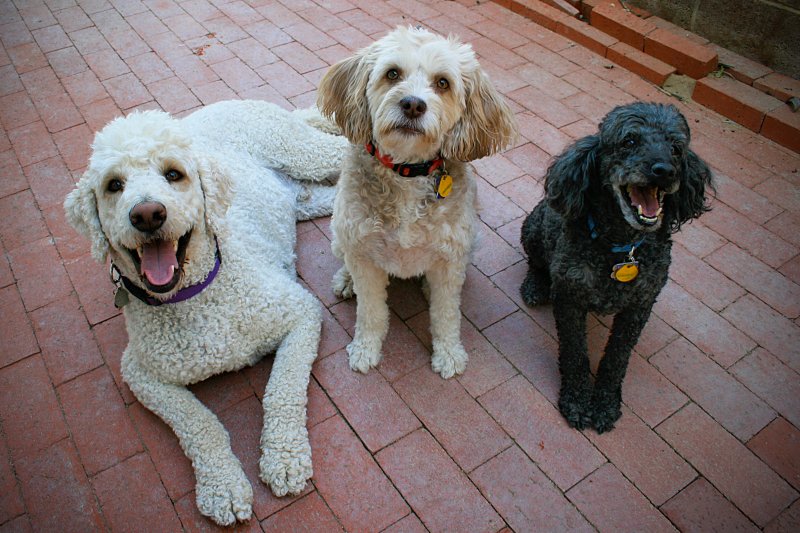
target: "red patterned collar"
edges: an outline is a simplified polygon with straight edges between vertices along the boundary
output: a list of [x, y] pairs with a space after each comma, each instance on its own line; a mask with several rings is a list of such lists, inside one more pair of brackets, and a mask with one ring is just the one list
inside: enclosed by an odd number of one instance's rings
[[372, 155], [384, 166], [391, 169], [396, 172], [401, 176], [410, 178], [414, 177], [431, 175], [434, 171], [443, 165], [444, 161], [440, 155], [434, 160], [413, 164], [396, 164], [389, 155], [380, 153], [376, 146], [372, 142], [368, 142], [365, 146], [367, 152]]

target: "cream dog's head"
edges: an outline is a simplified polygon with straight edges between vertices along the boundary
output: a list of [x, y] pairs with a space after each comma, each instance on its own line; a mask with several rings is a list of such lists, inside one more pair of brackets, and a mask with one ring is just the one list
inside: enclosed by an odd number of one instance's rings
[[75, 189], [66, 198], [65, 205], [68, 221], [92, 241], [92, 255], [99, 261], [105, 261], [108, 253], [122, 274], [157, 298], [166, 299], [183, 286], [201, 281], [207, 272], [209, 244], [219, 230], [230, 199], [230, 182], [216, 171], [212, 161], [193, 150], [191, 138], [182, 130], [179, 121], [160, 111], [144, 111], [113, 120], [96, 134], [88, 167]]
[[351, 142], [361, 145], [374, 140], [381, 152], [390, 155], [395, 162], [414, 163], [431, 159], [440, 154], [446, 158], [469, 161], [495, 153], [513, 141], [517, 130], [514, 116], [480, 67], [470, 46], [451, 38], [443, 38], [424, 29], [400, 27], [355, 55], [336, 64], [324, 75], [319, 88], [318, 105], [322, 112], [336, 121]]

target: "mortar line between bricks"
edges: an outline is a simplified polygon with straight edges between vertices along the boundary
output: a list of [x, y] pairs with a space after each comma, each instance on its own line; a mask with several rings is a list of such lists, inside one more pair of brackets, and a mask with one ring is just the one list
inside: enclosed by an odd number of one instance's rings
[[742, 443], [750, 452], [757, 457], [768, 467], [782, 479], [791, 488], [799, 495], [788, 504], [786, 508], [791, 507], [794, 502], [800, 500], [800, 489], [797, 489], [792, 481], [763, 461], [758, 453], [748, 447], [747, 444], [763, 432], [774, 422], [779, 419], [782, 419], [794, 427], [795, 426], [779, 413], [779, 414], [754, 435], [749, 439], [747, 443]]
[[21, 516], [25, 515], [29, 516], [30, 512], [28, 509], [27, 503], [22, 492], [22, 483], [18, 475], [12, 452], [9, 446], [2, 418], [0, 418], [0, 438], [2, 438], [6, 445], [6, 458], [11, 469], [11, 472], [15, 481], [15, 485], [14, 487], [20, 500], [21, 500], [23, 508], [23, 512], [15, 516], [9, 518], [4, 522], [0, 526], [9, 522]]
[[[672, 446], [667, 440], [662, 438], [665, 443], [694, 470], [699, 474], [696, 478], [668, 500], [662, 506], [666, 504], [677, 496], [690, 485], [700, 479], [704, 479], [751, 524], [758, 530], [764, 529], [755, 524], [749, 516], [735, 503], [729, 498], [725, 492], [695, 467], [693, 463]], [[659, 427], [690, 405], [694, 405], [718, 424], [717, 420], [712, 417], [695, 402], [690, 400], [654, 427], [652, 429], [660, 436]], [[763, 462], [760, 457], [742, 443], [745, 448], [772, 472], [776, 472]], [[800, 496], [777, 514], [773, 520], [777, 519], [783, 511], [791, 506]], [[736, 437], [731, 434], [732, 437], [741, 443]], [[727, 433], [727, 429], [720, 425]]]
[[[654, 364], [650, 363], [650, 359], [661, 353], [676, 342], [682, 340], [690, 345], [714, 364], [721, 369], [723, 373], [727, 374], [749, 392], [775, 412], [777, 416], [783, 416], [763, 398], [738, 379], [736, 375], [730, 370], [734, 365], [743, 360], [759, 348], [774, 356], [774, 354], [753, 340], [756, 346], [734, 362], [727, 368], [722, 365], [718, 362], [709, 354], [704, 351], [683, 335], [679, 333], [679, 336], [660, 349], [653, 353], [647, 361], [656, 371], [685, 395], [691, 403], [695, 403], [702, 408], [695, 400], [692, 395], [679, 384], [675, 382], [662, 372], [661, 369]], [[746, 444], [739, 439], [711, 414], [707, 413], [710, 417], [741, 443]], [[782, 361], [778, 360], [783, 366], [787, 366]], [[769, 425], [774, 419], [764, 426]], [[662, 420], [658, 425], [664, 422]], [[681, 408], [685, 407], [685, 403]], [[762, 427], [759, 432], [764, 429]], [[703, 409], [704, 413], [707, 410]], [[752, 340], [749, 336], [748, 339]], [[794, 370], [790, 368], [788, 370]], [[673, 413], [667, 419], [671, 417]]]
[[416, 516], [417, 518], [423, 526], [426, 531], [430, 531], [424, 524], [420, 518], [414, 512], [411, 507], [408, 513], [391, 524], [390, 524], [381, 530], [380, 529], [381, 533], [386, 531], [398, 524], [405, 519], [412, 515]]
[[[100, 499], [97, 494], [94, 485], [92, 481], [94, 476], [91, 476], [87, 470], [84, 460], [75, 440], [72, 428], [68, 422], [65, 415], [63, 403], [58, 389], [53, 383], [45, 358], [42, 355], [42, 362], [45, 368], [51, 387], [56, 398], [61, 416], [68, 436], [58, 442], [68, 439], [80, 463], [80, 467], [84, 474], [85, 478], [98, 509], [101, 518], [105, 526], [107, 531], [111, 531], [110, 523], [105, 515]], [[115, 385], [115, 389], [119, 395], [120, 393], [118, 389]], [[124, 458], [123, 461], [128, 459], [134, 455]], [[52, 443], [51, 447], [57, 443]]]

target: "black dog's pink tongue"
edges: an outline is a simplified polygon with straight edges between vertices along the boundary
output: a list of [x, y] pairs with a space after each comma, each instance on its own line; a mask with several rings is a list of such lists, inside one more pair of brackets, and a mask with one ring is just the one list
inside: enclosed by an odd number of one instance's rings
[[641, 206], [643, 215], [651, 218], [657, 216], [659, 207], [659, 203], [655, 193], [657, 189], [645, 187], [633, 186], [630, 189], [629, 194], [632, 204], [636, 206]]
[[171, 281], [175, 271], [178, 267], [178, 263], [174, 247], [172, 241], [159, 240], [145, 244], [142, 250], [141, 263], [142, 273], [153, 286], [160, 286], [165, 285]]

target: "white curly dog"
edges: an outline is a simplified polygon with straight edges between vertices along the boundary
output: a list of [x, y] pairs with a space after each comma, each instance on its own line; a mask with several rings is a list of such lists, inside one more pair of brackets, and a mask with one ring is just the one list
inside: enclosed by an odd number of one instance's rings
[[332, 221], [334, 254], [345, 262], [334, 278], [334, 292], [343, 297], [357, 296], [355, 336], [347, 349], [351, 368], [365, 373], [380, 362], [382, 343], [388, 331], [387, 287], [390, 275], [403, 278], [425, 275], [424, 289], [430, 303], [430, 319], [433, 344], [432, 367], [446, 379], [465, 370], [468, 356], [460, 341], [460, 295], [477, 227], [475, 176], [467, 162], [495, 153], [515, 139], [517, 129], [514, 116], [482, 70], [470, 46], [423, 29], [399, 28], [331, 68], [321, 81], [317, 103], [324, 114], [333, 118], [353, 144], [341, 172]]
[[185, 387], [214, 375], [254, 364], [261, 356], [278, 349], [263, 400], [264, 421], [261, 439], [260, 477], [277, 496], [299, 493], [313, 473], [306, 423], [307, 387], [320, 336], [321, 316], [318, 301], [296, 281], [294, 250], [297, 220], [330, 214], [334, 188], [320, 181], [337, 177], [347, 140], [308, 125], [325, 129], [325, 120], [313, 111], [289, 112], [266, 102], [234, 101], [213, 104], [179, 120], [159, 111], [145, 111], [114, 120], [95, 136], [88, 169], [64, 203], [70, 224], [91, 239], [93, 256], [103, 263], [110, 254], [113, 270], [120, 279], [115, 303], [123, 305], [129, 341], [122, 358], [122, 375], [139, 401], [173, 428], [196, 473], [196, 502], [201, 513], [224, 525], [251, 518], [253, 490], [230, 446], [229, 435], [214, 414]]

